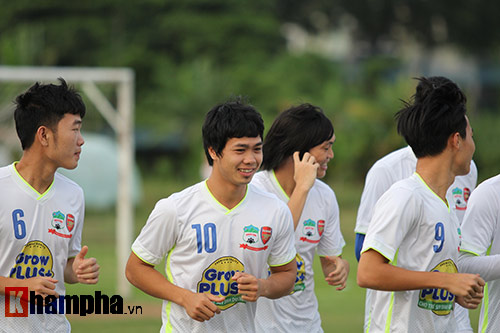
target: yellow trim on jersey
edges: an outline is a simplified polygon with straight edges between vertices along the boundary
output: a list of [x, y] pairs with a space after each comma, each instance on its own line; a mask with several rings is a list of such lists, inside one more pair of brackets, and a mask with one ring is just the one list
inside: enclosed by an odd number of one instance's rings
[[210, 195], [215, 201], [217, 204], [226, 210], [225, 214], [227, 215], [233, 211], [243, 203], [248, 193], [248, 185], [246, 185], [245, 195], [239, 203], [231, 209], [229, 209], [218, 201], [215, 197], [211, 192], [207, 184], [207, 180], [205, 180], [204, 183], [207, 190]]
[[448, 212], [450, 212], [450, 206], [447, 200], [445, 201], [434, 192], [427, 184], [417, 172], [414, 173], [418, 178], [425, 186], [428, 189], [442, 202], [447, 206]]
[[272, 170], [272, 174], [275, 181], [281, 191], [285, 196], [288, 200], [290, 199], [286, 192], [285, 191], [282, 187], [277, 178], [275, 174], [275, 172], [276, 171]]
[[296, 260], [296, 254], [292, 259], [285, 263], [277, 265], [268, 265], [271, 267], [278, 267], [283, 266], [288, 264], [294, 260]]
[[390, 333], [390, 329], [392, 317], [393, 308], [394, 304], [394, 292], [391, 292], [391, 296], [390, 303], [389, 307], [386, 321], [385, 332]]
[[17, 170], [16, 165], [20, 161], [17, 161], [13, 163], [13, 168], [15, 172], [22, 181], [31, 189], [38, 195], [37, 200], [36, 198], [37, 201], [43, 198], [49, 192], [53, 185], [55, 180], [55, 175], [51, 184], [46, 191], [42, 194], [41, 194], [35, 189], [21, 176]]
[[489, 316], [488, 317], [489, 311], [489, 306], [488, 287], [488, 283], [486, 283], [484, 287], [483, 294], [484, 292], [483, 301], [483, 305], [484, 309], [483, 316], [483, 321], [481, 329], [480, 327], [482, 333], [486, 332], [486, 330], [488, 326]]
[[140, 260], [149, 265], [154, 266], [156, 265], [154, 264], [153, 264], [144, 259], [140, 256], [132, 249], [131, 250]]
[[468, 253], [472, 254], [476, 256], [478, 256], [480, 255], [472, 251], [461, 248], [460, 247], [460, 252]]
[[[165, 270], [167, 277], [168, 280], [172, 283], [173, 283], [173, 276], [170, 268], [171, 264], [171, 257], [174, 250], [176, 246], [174, 244], [174, 247], [169, 251], [165, 265]], [[167, 301], [167, 305], [166, 305], [165, 309], [167, 320], [167, 322], [165, 330], [167, 333], [171, 333], [173, 331], [173, 327], [170, 320], [172, 301]]]
[[[379, 250], [373, 247], [370, 247], [361, 252], [361, 254], [369, 250], [370, 250], [370, 249], [375, 251], [381, 255], [391, 263], [394, 261], [392, 260], [388, 257], [388, 256], [384, 254]], [[395, 257], [396, 259], [397, 252], [396, 250], [396, 254]]]

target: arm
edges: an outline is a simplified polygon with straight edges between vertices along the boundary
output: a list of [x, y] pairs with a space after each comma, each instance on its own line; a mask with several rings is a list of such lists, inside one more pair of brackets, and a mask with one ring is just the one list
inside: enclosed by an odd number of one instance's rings
[[275, 299], [287, 295], [292, 291], [296, 277], [297, 263], [295, 259], [286, 264], [281, 266], [270, 267], [271, 275], [266, 279], [258, 279], [250, 274], [238, 272], [234, 275], [232, 279], [238, 282], [239, 293], [242, 294], [242, 299], [246, 301], [255, 302], [260, 297], [266, 297], [270, 299]]
[[224, 297], [218, 297], [208, 293], [195, 293], [187, 289], [176, 286], [169, 281], [151, 265], [144, 262], [133, 253], [131, 253], [126, 268], [126, 276], [130, 283], [146, 293], [155, 297], [173, 302], [185, 308], [188, 315], [195, 320], [202, 322], [211, 318], [216, 314], [220, 313], [220, 309], [212, 302], [222, 302]]
[[467, 252], [461, 252], [459, 257], [458, 264], [460, 268], [460, 271], [464, 273], [479, 274], [486, 282], [498, 279], [500, 279], [500, 255], [481, 256], [477, 256], [471, 253]]
[[294, 230], [295, 230], [299, 222], [309, 191], [314, 184], [314, 182], [317, 176], [317, 170], [319, 166], [314, 157], [310, 153], [306, 152], [301, 161], [299, 157], [299, 152], [294, 152], [293, 156], [294, 166], [294, 181], [297, 182], [288, 202], [288, 206], [292, 214], [294, 226]]
[[55, 297], [59, 297], [59, 294], [55, 290], [56, 285], [55, 284], [59, 281], [52, 278], [46, 277], [37, 277], [20, 280], [21, 279], [10, 278], [4, 277], [0, 277], [0, 295], [5, 295], [5, 287], [28, 287], [28, 295], [23, 294], [23, 298], [28, 296], [30, 291], [34, 291], [36, 295], [43, 295], [41, 296], [54, 295]]
[[345, 288], [349, 271], [349, 263], [340, 256], [321, 256], [320, 260], [325, 279], [329, 285], [334, 286], [340, 286], [335, 289], [337, 290], [342, 290]]
[[388, 260], [378, 252], [372, 249], [369, 249], [362, 253], [358, 267], [357, 282], [360, 287], [388, 291], [398, 291], [413, 290], [435, 288], [445, 289], [457, 296], [465, 298], [470, 301], [474, 298], [482, 297], [484, 281], [478, 274], [471, 274], [432, 272], [412, 271], [389, 264]]

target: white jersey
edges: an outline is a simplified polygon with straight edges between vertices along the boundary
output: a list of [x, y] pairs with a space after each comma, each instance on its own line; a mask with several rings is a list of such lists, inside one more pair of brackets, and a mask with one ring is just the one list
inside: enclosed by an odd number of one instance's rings
[[[408, 146], [392, 152], [378, 160], [370, 169], [367, 174], [364, 188], [362, 194], [357, 216], [355, 229], [355, 233], [366, 234], [370, 222], [372, 218], [375, 205], [381, 196], [396, 182], [410, 177], [416, 170], [417, 159], [410, 146]], [[447, 192], [447, 200], [453, 207], [459, 221], [461, 222], [465, 213], [469, 196], [476, 186], [477, 180], [477, 168], [473, 160], [471, 162], [470, 171], [467, 175], [455, 177], [455, 181], [450, 187]], [[468, 311], [457, 304], [455, 311], [458, 327], [461, 332], [472, 331], [468, 315]], [[371, 293], [376, 292], [367, 288], [366, 294], [365, 307], [365, 321], [364, 325], [365, 331], [369, 323], [370, 317], [369, 313]]]
[[[291, 295], [274, 300], [260, 298], [257, 303], [256, 327], [259, 332], [322, 332], [320, 316], [318, 310], [318, 304], [314, 290], [314, 281], [313, 262], [315, 251], [321, 256], [336, 256], [340, 255], [345, 244], [340, 228], [338, 204], [333, 190], [320, 180], [316, 180], [308, 194], [304, 208], [295, 232], [295, 244], [297, 252], [297, 277], [294, 289]], [[264, 190], [276, 194], [284, 203], [288, 202], [289, 198], [277, 180], [273, 171], [263, 171], [256, 174], [251, 183]]]
[[[376, 203], [383, 193], [389, 189], [395, 182], [409, 177], [415, 172], [417, 160], [411, 148], [407, 146], [391, 153], [378, 160], [371, 168], [367, 174], [358, 212], [355, 229], [355, 233], [366, 234], [370, 222], [372, 217], [374, 208]], [[477, 168], [474, 162], [471, 160], [470, 171], [467, 175], [456, 177], [454, 182], [447, 191], [447, 199], [452, 205], [459, 220], [461, 222], [467, 208], [467, 201], [472, 191], [476, 187], [477, 179]]]
[[242, 271], [262, 279], [267, 277], [267, 266], [282, 266], [294, 260], [296, 253], [294, 245], [292, 216], [286, 205], [273, 195], [259, 190], [248, 184], [245, 198], [230, 211], [217, 201], [211, 194], [205, 182], [201, 182], [158, 202], [137, 239], [132, 246], [132, 251], [145, 262], [156, 265], [167, 255], [166, 264], [166, 271], [168, 279], [171, 283], [194, 292], [225, 296], [225, 301], [217, 304], [222, 311], [206, 322], [198, 322], [188, 316], [184, 308], [172, 302], [164, 300], [162, 310], [162, 331], [191, 332], [255, 332], [254, 324], [256, 303], [243, 301], [238, 293], [237, 283], [231, 279], [235, 272]]
[[[470, 198], [469, 207], [465, 216], [462, 228], [462, 242], [461, 251], [469, 252], [479, 256], [487, 255], [487, 251], [491, 247], [489, 255], [496, 255], [500, 254], [500, 174], [485, 181], [479, 185]], [[500, 325], [500, 280], [493, 280], [486, 284], [479, 324], [479, 332], [498, 332]]]
[[[425, 183], [416, 172], [411, 177], [396, 183], [377, 202], [373, 218], [369, 226], [362, 251], [373, 249], [389, 260], [393, 265], [414, 271], [438, 271], [452, 273], [458, 272], [456, 264], [458, 258], [460, 230], [458, 220], [453, 212]], [[391, 292], [378, 291], [372, 295], [371, 308], [371, 320], [368, 328], [368, 332], [455, 332], [457, 328], [453, 312], [455, 296], [444, 289], [424, 289], [418, 290]]]
[[[65, 295], [64, 272], [68, 258], [75, 257], [80, 251], [81, 238], [84, 216], [84, 201], [82, 189], [75, 183], [62, 175], [55, 173], [54, 180], [52, 184], [44, 194], [40, 194], [29, 185], [19, 174], [13, 164], [0, 169], [0, 276], [23, 279], [39, 276], [46, 277], [51, 277], [58, 280], [55, 290], [61, 295]], [[70, 332], [70, 325], [63, 314], [28, 314], [28, 317], [5, 317], [5, 297], [1, 296], [0, 301], [0, 331], [5, 332]], [[9, 313], [16, 313], [13, 297], [11, 297]]]

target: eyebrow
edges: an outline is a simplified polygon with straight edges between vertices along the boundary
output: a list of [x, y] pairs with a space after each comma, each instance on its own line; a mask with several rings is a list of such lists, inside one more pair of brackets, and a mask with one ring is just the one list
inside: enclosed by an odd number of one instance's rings
[[[240, 144], [236, 144], [232, 147], [235, 148], [248, 148], [251, 146], [247, 144], [238, 143]], [[263, 145], [263, 142], [262, 141], [254, 145], [254, 147], [261, 146]]]
[[76, 119], [75, 121], [74, 119], [73, 125], [77, 125], [82, 124], [82, 120], [80, 119]]

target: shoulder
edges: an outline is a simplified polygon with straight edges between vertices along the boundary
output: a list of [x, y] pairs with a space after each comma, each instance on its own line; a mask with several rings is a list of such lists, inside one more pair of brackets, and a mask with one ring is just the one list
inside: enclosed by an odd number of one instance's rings
[[0, 180], [10, 177], [12, 173], [11, 174], [10, 167], [11, 169], [12, 165], [7, 165], [9, 166], [0, 167]]
[[78, 193], [82, 195], [83, 197], [83, 189], [76, 182], [61, 174], [57, 172], [56, 172], [54, 176], [54, 185], [61, 187], [64, 191], [68, 191], [70, 193]]
[[411, 165], [416, 164], [417, 160], [413, 152], [409, 146], [401, 148], [386, 155], [373, 164], [372, 168], [379, 169], [385, 169], [383, 170], [391, 171], [395, 166], [403, 164], [404, 165], [408, 164]]
[[190, 186], [178, 192], [176, 192], [165, 198], [159, 200], [155, 207], [162, 208], [167, 208], [182, 207], [188, 204], [192, 206], [197, 204], [195, 203], [200, 201], [200, 195], [201, 186], [205, 186], [203, 181]]
[[262, 207], [274, 207], [278, 210], [284, 210], [282, 209], [288, 210], [288, 206], [273, 193], [267, 191], [260, 188], [252, 183], [251, 182], [248, 186], [249, 197], [249, 201], [255, 205]]
[[262, 188], [269, 189], [271, 186], [271, 171], [267, 171], [263, 170], [265, 171], [260, 171], [256, 173], [252, 179], [251, 184], [252, 184], [257, 187]]
[[496, 197], [500, 195], [500, 174], [498, 175], [490, 178], [484, 181], [480, 184], [478, 186], [473, 192], [474, 196], [478, 196], [480, 194], [490, 196], [488, 195], [494, 196]]
[[334, 190], [327, 184], [321, 180], [320, 179], [316, 179], [312, 189], [319, 194], [319, 197], [324, 199], [331, 200], [336, 200], [336, 196]]

